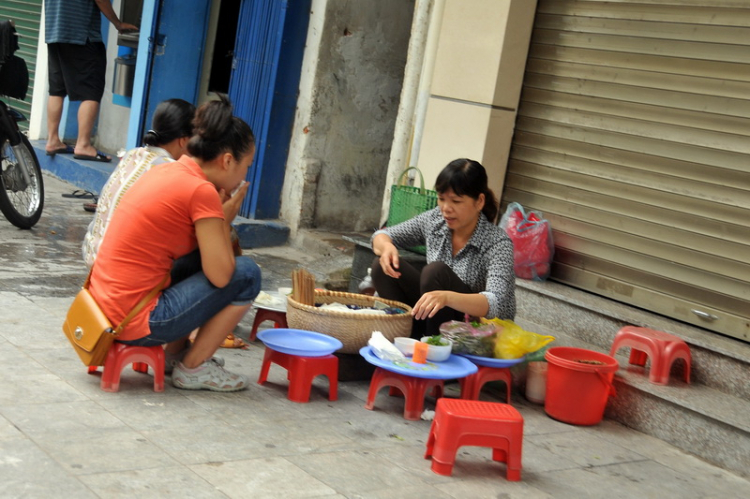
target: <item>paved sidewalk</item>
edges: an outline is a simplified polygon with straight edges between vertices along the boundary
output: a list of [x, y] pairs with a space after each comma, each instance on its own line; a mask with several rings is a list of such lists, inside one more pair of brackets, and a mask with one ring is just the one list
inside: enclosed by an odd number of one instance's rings
[[[98, 376], [88, 375], [59, 329], [71, 299], [86, 276], [78, 248], [91, 214], [82, 211], [82, 201], [60, 197], [74, 186], [45, 175], [46, 205], [42, 221], [31, 231], [21, 231], [0, 220], [0, 379], [0, 498], [11, 497], [172, 497], [211, 498], [285, 497], [412, 498], [595, 498], [750, 498], [750, 482], [689, 455], [657, 439], [606, 420], [594, 427], [578, 427], [557, 422], [546, 416], [541, 406], [529, 403], [516, 391], [511, 400], [525, 418], [522, 481], [506, 482], [504, 465], [492, 461], [489, 448], [461, 447], [452, 477], [434, 475], [423, 455], [430, 422], [403, 420], [403, 400], [380, 391], [374, 412], [364, 408], [368, 382], [339, 382], [339, 401], [328, 402], [326, 378], [316, 379], [309, 404], [297, 404], [286, 400], [286, 372], [273, 365], [266, 385], [251, 384], [248, 390], [227, 394], [177, 390], [168, 381], [164, 393], [153, 393], [151, 376], [124, 370], [119, 393], [101, 392]], [[289, 284], [290, 270], [299, 264], [323, 273], [338, 260], [287, 247], [247, 251], [262, 264], [266, 291]], [[257, 380], [263, 345], [255, 342], [246, 350], [220, 350], [229, 368]], [[481, 394], [484, 400], [501, 400], [502, 388], [493, 384]], [[457, 396], [457, 384], [447, 385], [448, 396]], [[426, 407], [434, 409], [434, 400], [428, 397]], [[252, 321], [251, 314], [243, 323], [246, 330]]]

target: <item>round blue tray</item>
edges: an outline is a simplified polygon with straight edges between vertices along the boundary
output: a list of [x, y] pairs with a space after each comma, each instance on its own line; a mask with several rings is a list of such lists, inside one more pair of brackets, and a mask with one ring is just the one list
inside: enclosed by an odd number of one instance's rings
[[424, 364], [415, 363], [406, 358], [402, 361], [395, 362], [381, 359], [374, 354], [369, 346], [360, 348], [359, 352], [369, 363], [389, 371], [418, 378], [439, 379], [459, 379], [477, 372], [477, 368], [475, 364], [468, 360], [452, 354], [446, 361], [440, 362], [428, 362]]
[[304, 357], [313, 357], [326, 356], [343, 347], [343, 344], [337, 339], [330, 336], [315, 332], [295, 329], [278, 328], [276, 329], [270, 329], [259, 332], [257, 336], [266, 346], [274, 350], [282, 353]]
[[525, 360], [525, 356], [515, 359], [501, 359], [478, 356], [462, 353], [458, 353], [454, 355], [459, 355], [468, 359], [475, 364], [480, 366], [500, 368], [504, 368], [513, 366], [522, 362]]

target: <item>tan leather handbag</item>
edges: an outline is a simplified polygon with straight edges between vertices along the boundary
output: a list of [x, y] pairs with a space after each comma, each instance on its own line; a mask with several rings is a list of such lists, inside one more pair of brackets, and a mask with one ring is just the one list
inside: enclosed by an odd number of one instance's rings
[[117, 327], [113, 326], [101, 309], [89, 291], [91, 273], [90, 271], [83, 286], [76, 296], [69, 310], [62, 328], [66, 336], [83, 363], [87, 366], [103, 366], [109, 349], [113, 342], [130, 321], [162, 288], [166, 282], [167, 277], [135, 306]]

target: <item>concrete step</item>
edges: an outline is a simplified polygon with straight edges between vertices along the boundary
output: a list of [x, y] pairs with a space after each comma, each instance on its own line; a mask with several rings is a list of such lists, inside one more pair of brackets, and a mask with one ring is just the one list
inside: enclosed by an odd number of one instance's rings
[[[705, 385], [727, 394], [750, 401], [750, 385], [747, 381], [747, 373], [750, 366], [750, 344], [639, 309], [615, 302], [608, 299], [553, 282], [536, 282], [517, 279], [518, 317], [548, 327], [553, 331], [596, 346], [599, 351], [608, 353], [615, 335], [619, 329], [627, 325], [646, 327], [667, 332], [683, 339], [690, 347], [692, 356], [691, 379], [694, 384]], [[617, 354], [626, 354], [630, 349], [621, 349]]]
[[620, 349], [616, 355], [620, 368], [615, 377], [616, 396], [609, 399], [605, 416], [632, 428], [661, 439], [716, 465], [746, 477], [750, 468], [750, 396], [748, 392], [747, 373], [750, 366], [750, 346], [745, 343], [620, 304], [552, 282], [540, 283], [517, 280], [518, 323], [529, 330], [557, 337], [552, 346], [572, 346], [608, 353], [615, 334], [622, 327], [629, 324], [662, 330], [681, 337], [690, 345], [692, 358], [690, 385], [682, 381], [681, 362], [675, 363], [668, 386], [654, 385], [648, 381], [649, 361], [645, 368], [628, 365], [629, 349]]

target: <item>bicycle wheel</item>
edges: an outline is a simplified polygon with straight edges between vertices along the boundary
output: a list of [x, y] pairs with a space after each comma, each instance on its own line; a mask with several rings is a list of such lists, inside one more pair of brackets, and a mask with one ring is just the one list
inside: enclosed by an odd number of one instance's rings
[[0, 149], [1, 172], [0, 177], [0, 210], [13, 225], [22, 229], [29, 229], [35, 225], [41, 217], [44, 201], [44, 191], [41, 168], [33, 148], [25, 136], [21, 134], [21, 141], [16, 147], [12, 147], [9, 141], [5, 141]]

